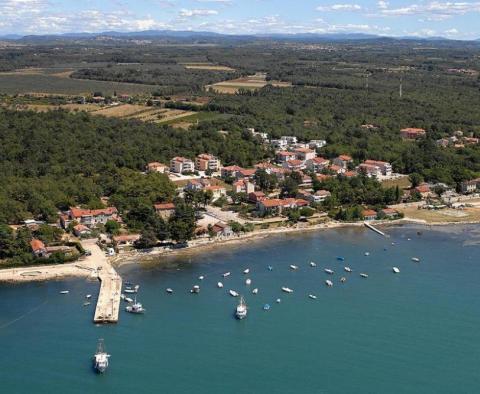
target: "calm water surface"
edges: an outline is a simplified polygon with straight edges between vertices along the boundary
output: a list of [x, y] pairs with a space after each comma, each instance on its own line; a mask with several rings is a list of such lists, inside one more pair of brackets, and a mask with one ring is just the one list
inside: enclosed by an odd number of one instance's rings
[[[477, 393], [480, 389], [480, 226], [430, 229], [408, 226], [388, 229], [389, 240], [363, 229], [343, 229], [295, 235], [280, 235], [242, 246], [227, 246], [222, 250], [169, 259], [168, 268], [153, 265], [141, 268], [129, 266], [122, 269], [124, 278], [141, 285], [139, 299], [148, 310], [144, 317], [122, 313], [119, 325], [95, 326], [92, 321], [95, 298], [89, 307], [83, 307], [85, 293], [97, 294], [99, 284], [78, 280], [0, 287], [0, 372], [2, 392], [22, 393], [308, 393]], [[90, 360], [99, 337], [105, 338], [107, 349], [112, 355], [108, 372], [100, 377], [92, 371]], [[226, 294], [231, 288], [245, 295], [249, 308], [248, 318], [238, 322], [233, 316], [237, 300]], [[243, 269], [251, 268], [252, 286], [246, 287]], [[195, 284], [202, 286], [199, 296], [187, 292]], [[281, 293], [281, 285], [293, 288], [294, 294]], [[325, 288], [324, 281], [328, 278], [334, 281], [334, 288]], [[333, 278], [323, 273], [325, 267], [336, 271]], [[356, 271], [350, 275], [343, 272], [344, 264]], [[268, 313], [262, 310], [263, 303], [273, 305]], [[231, 277], [223, 279], [220, 273], [232, 271]], [[422, 258], [419, 264], [411, 262], [413, 255]], [[223, 291], [215, 286], [220, 279], [225, 285]], [[391, 273], [394, 265], [401, 269], [398, 275]], [[361, 279], [359, 272], [369, 273], [369, 279]], [[309, 300], [308, 293], [317, 294], [318, 300]], [[338, 283], [340, 276], [348, 276], [345, 284]], [[174, 289], [174, 295], [164, 293], [168, 286]], [[301, 268], [294, 272], [289, 269], [291, 263]], [[65, 296], [58, 294], [63, 288], [71, 291]], [[336, 260], [336, 256], [345, 256], [345, 264]], [[311, 260], [317, 262], [317, 268], [308, 267]], [[260, 289], [255, 297], [250, 290], [256, 287]], [[203, 282], [196, 279], [205, 274]], [[279, 296], [282, 304], [274, 303]]]

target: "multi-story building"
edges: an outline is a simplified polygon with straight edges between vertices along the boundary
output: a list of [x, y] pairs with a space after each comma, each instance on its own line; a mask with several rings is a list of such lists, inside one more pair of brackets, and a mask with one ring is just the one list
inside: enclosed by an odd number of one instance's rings
[[174, 157], [170, 162], [170, 171], [175, 173], [179, 173], [180, 174], [190, 172], [194, 172], [195, 169], [193, 161], [187, 158], [181, 157]]
[[213, 171], [215, 172], [220, 170], [220, 163], [219, 159], [212, 155], [208, 154], [201, 154], [196, 157], [195, 162], [195, 166], [197, 170], [202, 171]]
[[373, 160], [366, 160], [364, 163], [364, 164], [376, 166], [380, 168], [382, 175], [389, 176], [392, 174], [392, 165], [388, 162]]

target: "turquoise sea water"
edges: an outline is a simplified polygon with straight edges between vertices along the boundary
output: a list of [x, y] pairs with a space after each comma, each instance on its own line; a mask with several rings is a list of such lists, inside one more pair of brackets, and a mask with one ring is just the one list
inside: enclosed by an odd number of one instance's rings
[[[97, 294], [99, 284], [78, 280], [0, 287], [0, 371], [2, 392], [19, 393], [401, 393], [477, 393], [480, 388], [480, 228], [476, 226], [429, 229], [407, 226], [387, 229], [392, 238], [385, 239], [366, 229], [346, 229], [277, 236], [240, 246], [229, 246], [213, 251], [168, 259], [168, 268], [153, 265], [146, 267], [129, 266], [122, 269], [124, 278], [141, 285], [139, 299], [148, 310], [144, 317], [122, 313], [119, 325], [95, 326], [92, 322], [93, 306], [83, 308], [84, 294]], [[103, 375], [95, 375], [90, 360], [99, 337], [103, 337], [111, 357], [109, 370]], [[249, 308], [248, 318], [239, 322], [232, 317], [238, 300], [226, 294], [231, 288], [245, 295]], [[252, 288], [259, 287], [259, 295], [252, 295], [244, 283], [247, 276], [242, 273], [246, 267], [251, 269]], [[202, 286], [200, 295], [190, 295], [189, 290], [195, 284]], [[281, 293], [281, 285], [293, 288], [294, 294]], [[332, 278], [322, 271], [327, 267], [337, 271]], [[333, 279], [334, 288], [325, 288], [324, 279]], [[273, 306], [267, 313], [261, 309], [266, 301]], [[352, 274], [343, 273], [344, 264], [355, 270]], [[289, 264], [300, 265], [299, 271], [290, 271]], [[392, 266], [400, 267], [401, 274], [392, 274]], [[232, 271], [230, 278], [223, 279], [220, 273]], [[410, 261], [414, 255], [422, 258], [419, 264]], [[216, 288], [217, 281], [225, 282], [224, 290]], [[164, 293], [167, 286], [174, 289], [174, 295]], [[359, 272], [369, 273], [369, 279], [361, 279]], [[317, 294], [318, 300], [309, 300], [308, 293]], [[348, 276], [345, 284], [338, 283], [340, 276]], [[71, 291], [65, 296], [58, 294], [63, 288]], [[345, 264], [336, 260], [336, 256], [345, 256]], [[317, 262], [317, 268], [308, 267], [311, 260]], [[205, 274], [203, 282], [196, 279]], [[279, 296], [282, 304], [274, 303]]]

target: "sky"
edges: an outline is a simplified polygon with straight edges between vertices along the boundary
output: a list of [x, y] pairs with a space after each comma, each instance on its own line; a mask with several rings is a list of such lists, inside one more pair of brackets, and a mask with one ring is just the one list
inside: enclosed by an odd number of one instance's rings
[[162, 30], [162, 29], [204, 31], [232, 34], [299, 33], [365, 33], [389, 36], [447, 37], [453, 39], [480, 39], [480, 1], [460, 2], [419, 0], [355, 0], [351, 1], [303, 0], [99, 0], [0, 0], [0, 35], [11, 34], [47, 34], [83, 32]]

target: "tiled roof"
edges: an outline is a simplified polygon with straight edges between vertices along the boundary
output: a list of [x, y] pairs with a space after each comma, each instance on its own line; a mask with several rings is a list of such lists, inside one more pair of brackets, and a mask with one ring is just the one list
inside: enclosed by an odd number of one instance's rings
[[37, 239], [32, 239], [30, 242], [31, 247], [33, 252], [39, 251], [45, 249], [45, 245], [44, 244], [41, 240]]
[[162, 203], [158, 204], [155, 204], [154, 207], [157, 210], [170, 210], [175, 209], [175, 207], [174, 203]]

